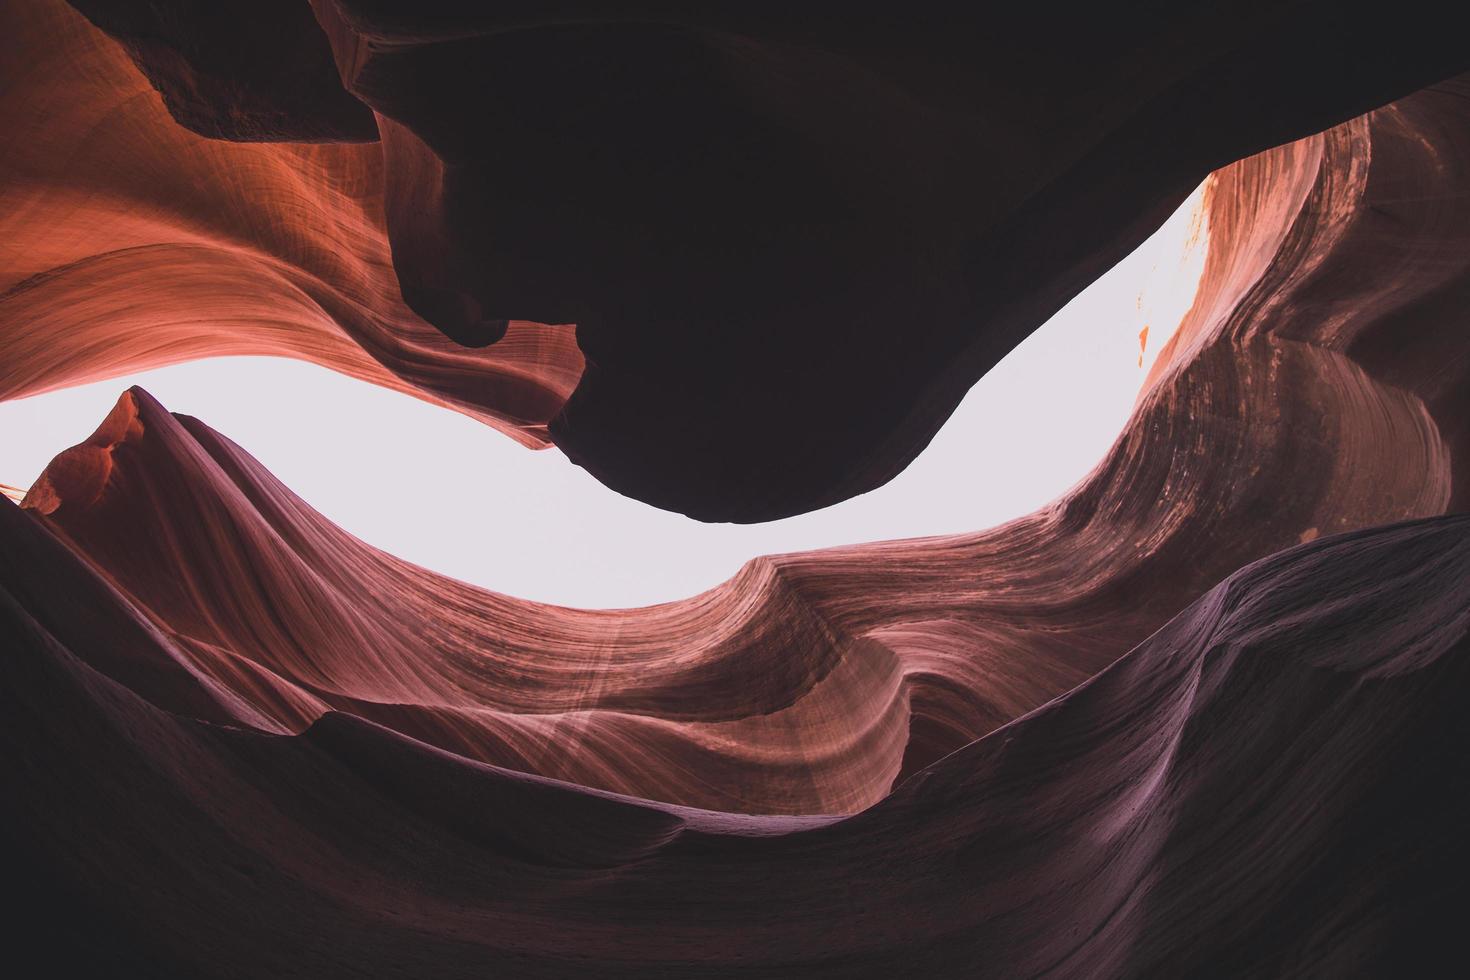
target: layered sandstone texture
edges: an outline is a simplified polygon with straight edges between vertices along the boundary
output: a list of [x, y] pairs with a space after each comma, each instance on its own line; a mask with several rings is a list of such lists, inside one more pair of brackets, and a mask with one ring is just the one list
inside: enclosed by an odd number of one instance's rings
[[65, 969], [143, 976], [1337, 976], [1423, 973], [1459, 949], [1454, 896], [1466, 874], [1470, 565], [1470, 252], [1470, 81], [1462, 43], [1404, 10], [1376, 19], [1314, 3], [1111, 13], [1044, 47], [1034, 18], [792, 13], [776, 5], [497, 5], [361, 0], [217, 4], [5, 2], [0, 40], [0, 396], [15, 397], [186, 359], [238, 352], [295, 356], [468, 413], [534, 448], [556, 443], [613, 488], [701, 517], [755, 521], [831, 503], [881, 483], [911, 460], [974, 380], [1147, 232], [1205, 175], [1211, 241], [1194, 303], [1160, 355], [1118, 440], [1083, 482], [1035, 515], [974, 533], [758, 558], [710, 592], [648, 608], [589, 612], [477, 590], [376, 550], [331, 524], [227, 437], [136, 388], [0, 516], [3, 847], [21, 903], [12, 948]]

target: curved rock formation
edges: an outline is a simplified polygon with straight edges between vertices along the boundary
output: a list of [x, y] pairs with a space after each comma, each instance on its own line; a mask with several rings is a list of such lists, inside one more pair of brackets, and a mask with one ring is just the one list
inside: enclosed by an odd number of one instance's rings
[[[203, 139], [180, 127], [123, 50], [58, 0], [0, 5], [0, 115], [8, 133], [0, 151], [0, 329], [0, 397], [17, 397], [199, 357], [240, 354], [293, 356], [451, 407], [490, 423], [529, 447], [547, 446], [546, 423], [557, 413], [580, 376], [582, 361], [570, 328], [517, 323], [492, 351], [460, 348], [410, 312], [401, 300], [384, 231], [381, 154], [377, 145], [245, 144]], [[216, 4], [189, 4], [190, 10], [225, 9]]]
[[[1470, 298], [1470, 81], [1462, 77], [1215, 172], [1208, 185], [1211, 243], [1196, 302], [1156, 364], [1125, 431], [1089, 478], [1045, 510], [989, 531], [757, 559], [714, 591], [647, 609], [584, 612], [474, 590], [369, 548], [329, 523], [221, 434], [130, 389], [89, 440], [60, 454], [18, 507], [0, 500], [1, 841], [20, 905], [12, 948], [65, 971], [158, 977], [699, 975], [1322, 976], [1423, 972], [1459, 949], [1453, 897], [1468, 870], [1465, 687], [1470, 675], [1470, 517], [1448, 516], [1470, 500], [1470, 347], [1458, 327]], [[717, 384], [686, 405], [685, 380], [612, 412], [631, 370], [651, 386], [694, 342], [662, 335], [681, 294], [651, 292], [628, 333], [541, 267], [555, 236], [523, 243], [522, 296], [565, 301], [594, 364], [585, 375], [569, 329], [518, 323], [492, 348], [461, 350], [409, 312], [398, 291], [385, 228], [410, 297], [433, 316], [496, 253], [446, 221], [481, 218], [482, 144], [453, 165], [414, 124], [453, 121], [427, 97], [497, 39], [429, 1], [407, 22], [364, 0], [318, 7], [353, 92], [377, 92], [387, 171], [372, 147], [209, 141], [180, 129], [128, 56], [72, 12], [38, 0], [0, 40], [0, 117], [28, 123], [0, 151], [0, 231], [10, 233], [0, 304], [0, 394], [14, 396], [146, 364], [221, 352], [290, 353], [475, 414], [533, 445], [583, 429], [649, 497], [698, 491], [718, 467], [654, 486], [683, 447], [649, 462], [645, 408], [661, 397], [670, 445], [731, 393]], [[1244, 88], [1210, 99], [1220, 130], [1127, 174], [1111, 166], [1209, 86], [1186, 64], [1164, 77], [1098, 77], [1097, 145], [1037, 179], [1050, 189], [981, 227], [1019, 233], [1012, 253], [965, 252], [1020, 275], [1061, 213], [1091, 216], [1049, 258], [984, 301], [997, 315], [961, 350], [921, 326], [850, 438], [762, 496], [740, 479], [705, 498], [711, 513], [765, 514], [862, 484], [915, 448], [968, 378], [1088, 275], [1204, 155], [1437, 67], [1442, 48], [1373, 57], [1348, 87], [1330, 67], [1374, 48], [1356, 22], [1286, 58], [1286, 42], [1322, 11], [1310, 2], [1281, 12], [1275, 41], [1230, 24], [1213, 65]], [[683, 64], [697, 84], [609, 119], [660, 120], [677, 100], [708, 97], [712, 64], [772, 106], [750, 59], [773, 58], [781, 83], [852, 78], [850, 62], [792, 60], [784, 12], [739, 46], [719, 23], [692, 32], [616, 29], [647, 62], [613, 67], [571, 5], [561, 27], [524, 33], [507, 69], [570, 43], [620, 82], [590, 96], [594, 108]], [[859, 233], [790, 294], [825, 315], [760, 364], [753, 354], [718, 366], [773, 396], [744, 419], [724, 412], [707, 445], [751, 466], [749, 479], [826, 424], [806, 415], [785, 448], [743, 450], [832, 321], [817, 300], [841, 272], [893, 257]], [[183, 30], [132, 49], [175, 110], [202, 130], [238, 84], [280, 118], [270, 71], [197, 87], [158, 63], [208, 53]], [[724, 297], [732, 275], [825, 241], [815, 219], [766, 252], [755, 207], [733, 265], [687, 281], [685, 296]], [[918, 282], [934, 249], [895, 265], [891, 296], [854, 290], [875, 318]], [[898, 61], [889, 73], [930, 98], [954, 82], [944, 61]], [[701, 264], [643, 250], [667, 231], [656, 213], [626, 260], [664, 274]], [[597, 272], [608, 216], [638, 196], [584, 214], [589, 238], [566, 255]], [[860, 381], [875, 336], [856, 328], [824, 368]], [[1288, 78], [1306, 85], [1291, 105], [1242, 120], [1243, 98]], [[754, 169], [775, 202], [802, 185], [774, 164]], [[526, 99], [565, 97], [582, 77], [574, 70]], [[436, 207], [404, 200], [407, 182], [445, 192]], [[733, 324], [775, 295], [760, 291], [728, 308]], [[732, 220], [736, 197], [680, 220]], [[575, 127], [530, 143], [525, 168]], [[902, 118], [873, 82], [874, 114]], [[1100, 203], [1099, 173], [1124, 181]], [[547, 203], [532, 193], [512, 229]], [[171, 83], [199, 97], [184, 113]], [[360, 63], [343, 54], [372, 33]], [[422, 85], [393, 81], [415, 63]]]
[[[77, 2], [121, 41], [175, 116], [198, 131], [237, 138], [363, 137], [348, 91], [375, 109], [382, 148], [254, 146], [253, 152], [180, 134], [123, 51], [44, 0], [17, 11], [3, 119], [56, 130], [38, 160], [72, 160], [65, 186], [97, 188], [88, 206], [149, 217], [101, 256], [93, 238], [50, 227], [75, 202], [21, 196], [22, 212], [46, 225], [0, 227], [33, 254], [0, 288], [36, 274], [110, 277], [80, 311], [39, 293], [5, 314], [51, 318], [46, 334], [78, 337], [66, 356], [26, 354], [52, 382], [237, 348], [297, 354], [369, 379], [407, 387], [495, 421], [531, 445], [548, 437], [615, 490], [706, 520], [762, 521], [835, 503], [891, 480], [926, 444], [972, 384], [1016, 344], [1146, 235], [1213, 167], [1332, 124], [1470, 66], [1459, 38], [1402, 4], [1393, 18], [1335, 2], [1133, 5], [1073, 13], [1064, 32], [1043, 8], [913, 14], [746, 3], [485, 5], [441, 0], [315, 0], [318, 27], [303, 20], [304, 3]], [[106, 172], [89, 174], [73, 148], [104, 113], [137, 144], [86, 154]], [[164, 302], [139, 277], [183, 277], [205, 295]], [[399, 298], [458, 342], [495, 345], [481, 357], [431, 338]], [[254, 56], [282, 34], [301, 49], [291, 59]], [[159, 254], [127, 254], [135, 279], [115, 269], [121, 249], [158, 246]], [[347, 92], [322, 74], [328, 40]], [[568, 331], [523, 322], [576, 323], [576, 351]]]
[[[145, 612], [195, 670], [251, 705], [250, 724], [299, 732], [327, 710], [345, 710], [473, 759], [627, 794], [706, 808], [759, 813], [849, 813], [875, 803], [902, 777], [1073, 687], [1131, 647], [1234, 568], [1297, 541], [1354, 527], [1444, 512], [1465, 489], [1452, 478], [1453, 449], [1431, 407], [1464, 386], [1447, 367], [1459, 345], [1434, 314], [1413, 325], [1394, 321], [1395, 352], [1420, 359], [1440, 344], [1439, 372], [1395, 386], [1392, 356], [1365, 367], [1350, 352], [1374, 347], [1388, 311], [1464, 288], [1463, 223], [1445, 218], [1467, 163], [1462, 87], [1426, 92], [1366, 118], [1232, 166], [1212, 179], [1212, 245], [1198, 298], [1124, 435], [1090, 478], [1048, 510], [989, 532], [759, 559], [728, 584], [689, 600], [641, 610], [586, 612], [528, 603], [470, 588], [376, 552], [329, 524], [230, 442], [193, 419], [176, 420], [141, 391], [129, 392], [90, 442], [61, 455], [33, 489], [26, 505]], [[1386, 264], [1388, 243], [1373, 227], [1401, 181], [1432, 192], [1438, 179], [1443, 195], [1409, 239], [1421, 250], [1439, 233], [1445, 261], [1418, 271], [1382, 266], [1377, 304], [1358, 265], [1365, 253]], [[1361, 289], [1350, 306], [1325, 320], [1315, 292], [1349, 274]], [[1316, 335], [1299, 330], [1309, 310]]]
[[[5, 818], [14, 884], [33, 900], [21, 911], [22, 949], [43, 948], [50, 962], [152, 976], [482, 976], [488, 969], [523, 976], [890, 975], [895, 971], [1061, 976], [1366, 974], [1428, 966], [1455, 949], [1451, 896], [1463, 881], [1467, 720], [1459, 696], [1470, 679], [1470, 518], [1448, 518], [1318, 540], [1252, 566], [1211, 592], [1130, 654], [1068, 695], [937, 762], [858, 817], [745, 817], [651, 804], [484, 766], [343, 713], [327, 713], [300, 736], [268, 735], [164, 712], [136, 694], [152, 670], [172, 666], [171, 688], [183, 693], [184, 664], [123, 664], [127, 687], [86, 665], [96, 641], [128, 642], [127, 656], [169, 653], [128, 604], [9, 503], [0, 503], [6, 538], [44, 563], [50, 608], [7, 581], [0, 616], [11, 651], [0, 663], [6, 690], [25, 693], [0, 719], [8, 777]], [[237, 711], [196, 675], [194, 718]], [[92, 619], [58, 620], [60, 588], [85, 591]]]
[[454, 338], [488, 343], [505, 317], [573, 323], [590, 366], [551, 429], [558, 446], [613, 489], [704, 520], [763, 521], [832, 504], [887, 482], [923, 448], [976, 380], [1089, 282], [1133, 248], [1212, 170], [1261, 149], [1315, 132], [1470, 66], [1465, 47], [1407, 8], [1390, 17], [1334, 2], [1110, 5], [1068, 12], [1064, 30], [1044, 5], [934, 5], [899, 16], [893, 5], [704, 3], [553, 3], [531, 7], [388, 0], [314, 0], [348, 89], [378, 112], [384, 152], [387, 218], [396, 267], [410, 305]]
[[161, 96], [175, 121], [203, 136], [242, 141], [373, 141], [379, 137], [372, 112], [341, 87], [326, 38], [318, 28], [309, 5], [299, 0], [215, 0], [207, 5], [183, 0], [76, 0], [70, 4], [120, 43]]

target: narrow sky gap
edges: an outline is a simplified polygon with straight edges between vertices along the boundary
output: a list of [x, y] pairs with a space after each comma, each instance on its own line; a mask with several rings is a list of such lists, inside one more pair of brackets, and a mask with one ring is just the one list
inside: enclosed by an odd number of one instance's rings
[[1209, 235], [1198, 189], [1151, 238], [1071, 302], [983, 378], [921, 456], [891, 484], [818, 512], [763, 525], [708, 525], [650, 507], [604, 488], [555, 450], [530, 453], [489, 428], [447, 410], [300, 362], [268, 358], [225, 358], [188, 363], [0, 404], [0, 483], [27, 488], [53, 455], [88, 435], [127, 386], [141, 384], [172, 411], [196, 416], [243, 446], [305, 500], [353, 534], [386, 551], [454, 577], [516, 596], [572, 606], [610, 608], [651, 604], [695, 594], [727, 578], [752, 557], [856, 542], [978, 530], [1027, 514], [1063, 493], [1095, 465], [1122, 429], [1148, 369], [1190, 305], [1203, 268]]

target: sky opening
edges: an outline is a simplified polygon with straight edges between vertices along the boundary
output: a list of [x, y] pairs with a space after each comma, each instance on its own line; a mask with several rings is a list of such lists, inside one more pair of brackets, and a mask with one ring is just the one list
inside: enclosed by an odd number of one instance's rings
[[1147, 371], [1193, 301], [1209, 243], [1202, 184], [1149, 240], [1074, 299], [976, 384], [951, 419], [914, 463], [885, 487], [820, 511], [762, 525], [709, 525], [651, 507], [605, 488], [554, 449], [536, 453], [457, 413], [301, 362], [272, 358], [223, 358], [191, 362], [0, 404], [0, 493], [26, 489], [55, 454], [88, 436], [128, 385], [141, 385], [172, 411], [195, 416], [240, 444], [307, 502], [358, 538], [419, 565], [507, 594], [570, 606], [605, 608], [636, 606], [683, 598], [718, 584], [755, 556], [862, 542], [986, 529], [1031, 512], [1061, 495], [1089, 472], [1121, 433]]

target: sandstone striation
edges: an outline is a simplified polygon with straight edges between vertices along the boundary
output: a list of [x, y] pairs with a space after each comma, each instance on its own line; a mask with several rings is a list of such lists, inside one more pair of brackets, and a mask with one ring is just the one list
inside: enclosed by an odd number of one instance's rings
[[[1158, 357], [1118, 440], [1085, 480], [1046, 508], [995, 529], [757, 558], [715, 590], [653, 607], [593, 612], [474, 589], [374, 549], [333, 525], [225, 435], [130, 388], [89, 439], [59, 454], [28, 493], [0, 486], [0, 837], [14, 895], [10, 955], [60, 974], [175, 977], [1274, 976], [1427, 975], [1458, 956], [1457, 894], [1468, 872], [1470, 577], [1470, 83], [1459, 38], [1411, 15], [1371, 18], [1317, 3], [1113, 12], [1045, 51], [1021, 44], [1044, 13], [881, 21], [750, 4], [591, 6], [329, 0], [216, 5], [36, 1], [0, 6], [0, 397], [16, 397], [190, 358], [241, 353], [294, 356], [473, 415], [532, 448], [560, 445], [612, 487], [704, 518], [754, 520], [820, 506], [879, 484], [912, 459], [971, 382], [1146, 231], [1206, 171], [1211, 243], [1194, 303]], [[269, 63], [273, 31], [300, 49]]]

